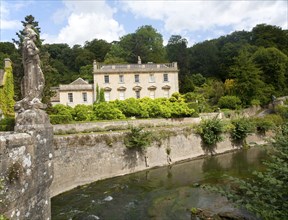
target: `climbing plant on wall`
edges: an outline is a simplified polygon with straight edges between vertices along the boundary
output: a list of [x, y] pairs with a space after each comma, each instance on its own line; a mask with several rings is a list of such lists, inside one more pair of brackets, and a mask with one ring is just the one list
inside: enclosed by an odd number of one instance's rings
[[14, 108], [15, 102], [13, 98], [14, 96], [14, 87], [13, 78], [12, 67], [7, 67], [6, 69], [5, 67], [5, 72], [3, 82], [3, 86], [0, 87], [0, 108], [5, 116], [13, 116], [14, 114]]

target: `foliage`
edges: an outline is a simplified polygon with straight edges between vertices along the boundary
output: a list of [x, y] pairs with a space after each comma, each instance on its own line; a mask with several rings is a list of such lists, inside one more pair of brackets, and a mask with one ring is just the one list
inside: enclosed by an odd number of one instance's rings
[[252, 99], [250, 103], [252, 106], [259, 106], [261, 104], [260, 100], [256, 99]]
[[144, 151], [146, 147], [150, 145], [152, 141], [151, 136], [152, 138], [151, 132], [145, 131], [143, 131], [143, 128], [139, 127], [135, 127], [131, 126], [130, 128], [130, 132], [125, 135], [124, 142], [125, 146], [129, 149], [134, 149], [138, 150], [142, 152]]
[[231, 134], [231, 138], [235, 141], [244, 141], [245, 139], [248, 135], [250, 133], [253, 131], [253, 125], [249, 119], [245, 118], [239, 118], [241, 119], [236, 119], [231, 122], [233, 126], [230, 132]]
[[82, 105], [79, 104], [74, 107], [73, 115], [73, 119], [76, 121], [92, 121], [94, 119], [93, 106], [91, 105], [86, 105], [82, 104]]
[[12, 131], [14, 130], [15, 122], [15, 118], [13, 117], [14, 118], [10, 117], [5, 117], [4, 119], [0, 120], [0, 131]]
[[270, 160], [263, 162], [266, 168], [263, 172], [257, 171], [253, 171], [253, 178], [249, 179], [245, 179], [231, 178], [232, 182], [227, 188], [220, 187], [212, 188], [214, 187], [209, 188], [218, 192], [245, 208], [249, 211], [256, 214], [259, 218], [267, 220], [273, 219], [278, 220], [286, 219], [288, 215], [288, 187], [287, 183], [288, 179], [288, 134], [283, 132], [277, 135], [273, 144], [273, 151], [269, 151], [270, 156]]
[[235, 75], [236, 76], [235, 83], [235, 91], [239, 97], [241, 99], [242, 103], [247, 105], [250, 104], [251, 100], [258, 96], [259, 93], [261, 93], [261, 88], [265, 87], [264, 86], [264, 82], [260, 79], [261, 70], [252, 62], [251, 56], [248, 50], [246, 49], [242, 49], [244, 50], [240, 51], [239, 56], [235, 58], [235, 63], [231, 68], [231, 74]]
[[95, 116], [96, 119], [99, 120], [104, 120], [121, 119], [125, 119], [125, 115], [115, 106], [115, 104], [108, 102], [100, 102], [102, 103], [97, 103], [93, 105], [93, 109]]
[[71, 115], [55, 115], [51, 114], [50, 116], [49, 114], [51, 124], [66, 124], [72, 122], [72, 118]]
[[288, 57], [284, 53], [279, 50], [275, 48], [266, 48], [260, 47], [253, 55], [253, 60], [262, 72], [262, 78], [265, 83], [270, 84], [274, 87], [274, 89], [280, 92], [284, 90], [285, 89], [287, 80], [286, 81], [285, 74], [287, 73], [288, 69]]
[[226, 95], [228, 96], [223, 96], [219, 99], [218, 104], [218, 105], [220, 108], [237, 109], [240, 107], [241, 103], [241, 101], [239, 97], [235, 96]]
[[[67, 122], [71, 122], [73, 119], [73, 117], [74, 111], [72, 107], [63, 105], [61, 104], [56, 104], [56, 105], [52, 107], [50, 115], [53, 115], [51, 119], [54, 120], [58, 121], [62, 121], [63, 119], [67, 124]], [[56, 117], [55, 115], [56, 115], [60, 116], [61, 117]], [[52, 118], [54, 117], [54, 119], [52, 119]]]
[[285, 120], [287, 120], [288, 118], [288, 106], [280, 106], [280, 105], [275, 108], [277, 114], [278, 114]]
[[203, 142], [209, 146], [214, 145], [223, 140], [222, 134], [224, 130], [224, 126], [223, 122], [219, 119], [214, 118], [212, 119], [202, 120], [199, 126], [198, 131], [201, 137]]
[[261, 133], [259, 134], [264, 134], [268, 131], [274, 129], [282, 124], [283, 124], [283, 119], [278, 115], [267, 115], [261, 118], [254, 118], [253, 121], [255, 127], [257, 132]]
[[14, 114], [14, 107], [15, 103], [14, 98], [14, 86], [12, 68], [10, 67], [6, 68], [5, 69], [5, 73], [3, 81], [4, 81], [4, 85], [2, 86], [0, 86], [0, 108], [5, 116], [13, 116]]

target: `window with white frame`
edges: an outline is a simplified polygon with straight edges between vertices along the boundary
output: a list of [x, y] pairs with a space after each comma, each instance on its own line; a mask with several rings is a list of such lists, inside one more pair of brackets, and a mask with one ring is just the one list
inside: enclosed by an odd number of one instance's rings
[[124, 75], [119, 75], [119, 83], [124, 83]]
[[149, 97], [152, 99], [156, 98], [155, 97], [155, 90], [150, 90], [149, 93]]
[[72, 103], [73, 101], [73, 93], [68, 93], [68, 102]]
[[168, 82], [169, 81], [168, 76], [168, 74], [163, 74], [163, 80], [164, 82]]
[[154, 83], [155, 81], [155, 79], [154, 74], [150, 74], [149, 77], [149, 82]]
[[125, 98], [125, 92], [123, 91], [119, 91], [119, 100], [124, 100]]
[[136, 74], [135, 76], [134, 74], [135, 82], [135, 83], [139, 83], [140, 82], [140, 78], [138, 74]]
[[109, 83], [109, 75], [104, 75], [104, 83]]
[[110, 101], [110, 91], [105, 91], [104, 94], [105, 101], [108, 102]]
[[136, 92], [136, 98], [139, 99], [140, 97], [140, 91], [136, 91], [135, 94]]
[[83, 102], [87, 102], [87, 92], [83, 92], [82, 95]]
[[170, 90], [166, 89], [164, 91], [164, 96], [165, 98], [169, 98], [169, 91]]

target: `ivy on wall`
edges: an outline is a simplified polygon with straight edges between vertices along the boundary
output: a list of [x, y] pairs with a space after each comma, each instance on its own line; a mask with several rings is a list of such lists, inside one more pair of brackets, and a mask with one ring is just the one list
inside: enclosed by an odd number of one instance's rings
[[5, 67], [5, 72], [3, 82], [3, 86], [0, 87], [0, 108], [5, 116], [13, 116], [14, 114], [14, 108], [15, 102], [13, 98], [14, 96], [14, 85], [13, 78], [12, 67], [7, 67], [6, 69]]

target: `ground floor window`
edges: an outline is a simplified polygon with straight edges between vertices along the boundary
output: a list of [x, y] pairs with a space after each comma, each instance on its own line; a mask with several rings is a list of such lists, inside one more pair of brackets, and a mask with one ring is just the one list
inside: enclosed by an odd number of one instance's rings
[[165, 98], [169, 98], [169, 91], [170, 90], [166, 89], [164, 91], [164, 96]]
[[82, 93], [83, 102], [87, 102], [87, 93], [85, 92]]
[[150, 98], [153, 99], [155, 98], [155, 91], [150, 91], [149, 94]]
[[140, 91], [136, 91], [136, 98], [139, 99], [140, 97]]
[[68, 93], [68, 102], [72, 103], [73, 101], [73, 93]]
[[119, 94], [119, 100], [124, 100], [125, 98], [125, 92], [124, 91], [120, 91]]
[[108, 91], [104, 92], [104, 97], [106, 102], [109, 102], [110, 100], [110, 93], [111, 92]]

